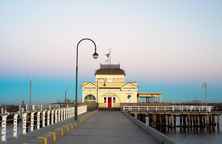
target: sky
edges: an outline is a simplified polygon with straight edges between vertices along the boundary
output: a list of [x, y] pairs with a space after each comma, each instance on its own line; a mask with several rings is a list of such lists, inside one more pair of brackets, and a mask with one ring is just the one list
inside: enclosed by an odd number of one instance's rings
[[37, 103], [61, 101], [64, 99], [64, 91], [68, 88], [70, 100], [74, 97], [75, 61], [75, 51], [77, 42], [82, 38], [88, 37], [93, 39], [96, 43], [100, 57], [97, 61], [92, 59], [93, 45], [89, 42], [80, 43], [79, 54], [79, 65], [80, 81], [94, 81], [94, 72], [98, 68], [100, 63], [104, 63], [106, 50], [112, 49], [112, 63], [120, 63], [122, 68], [126, 71], [128, 81], [138, 81], [141, 91], [161, 91], [163, 95], [162, 99], [166, 101], [186, 101], [202, 99], [201, 87], [201, 83], [205, 81], [208, 83], [208, 96], [209, 101], [222, 101], [222, 31], [222, 0], [140, 0], [136, 1], [130, 0], [114, 0], [110, 1], [98, 0], [67, 0], [63, 1], [55, 0], [40, 0], [36, 1], [20, 0], [1, 0], [0, 6], [0, 103], [19, 103], [23, 100], [28, 101], [28, 80], [33, 79], [33, 101]]

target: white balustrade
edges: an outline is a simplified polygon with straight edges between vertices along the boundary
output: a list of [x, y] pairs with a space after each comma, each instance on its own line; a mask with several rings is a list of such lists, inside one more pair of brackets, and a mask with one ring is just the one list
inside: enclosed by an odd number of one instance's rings
[[17, 126], [18, 114], [16, 112], [13, 117], [13, 137], [16, 138], [17, 138]]
[[64, 120], [66, 120], [66, 115], [67, 111], [66, 113], [66, 108], [64, 108]]
[[61, 118], [61, 111], [62, 110], [58, 109], [58, 122], [60, 122]]
[[25, 111], [28, 111], [28, 105], [26, 103], [25, 107]]
[[26, 128], [27, 124], [27, 113], [23, 113], [22, 116], [22, 134], [25, 135], [26, 135], [27, 131], [26, 132], [27, 126]]
[[4, 112], [4, 108], [2, 106], [1, 108], [1, 114], [5, 113]]
[[35, 111], [35, 105], [32, 105], [32, 111]]
[[74, 109], [70, 108], [70, 118], [74, 117], [73, 116], [73, 110]]
[[0, 117], [2, 117], [1, 130], [1, 141], [4, 142], [6, 141], [6, 134], [7, 120], [7, 115], [5, 114]]
[[[213, 107], [214, 106], [205, 106], [201, 105], [203, 106], [187, 105], [175, 105], [161, 106], [155, 105], [153, 106], [123, 106], [122, 110], [125, 111], [148, 111], [146, 112], [152, 111], [150, 112], [156, 111], [154, 112], [163, 111], [192, 111], [207, 112], [211, 112], [211, 111]], [[85, 110], [86, 112], [85, 107], [87, 110], [87, 107], [85, 106], [83, 106], [78, 107], [78, 114], [81, 114], [81, 111], [83, 111], [83, 114]]]
[[55, 110], [55, 123], [57, 123], [58, 114], [58, 110]]
[[175, 110], [175, 106], [173, 104], [172, 109], [173, 113]]
[[63, 108], [63, 120], [65, 120], [65, 108]]
[[51, 125], [50, 124], [50, 110], [48, 110], [47, 113], [47, 126]]
[[54, 110], [51, 110], [51, 125], [55, 124], [54, 123]]
[[40, 129], [40, 112], [37, 112], [37, 129]]
[[72, 112], [71, 110], [73, 109], [69, 108], [69, 118], [73, 117], [72, 116], [71, 113], [72, 115], [71, 111]]
[[66, 108], [66, 119], [70, 118], [69, 117], [69, 108]]
[[85, 105], [80, 105], [82, 106], [78, 106], [78, 115], [82, 114], [86, 112], [87, 112], [87, 106]]
[[43, 111], [42, 114], [42, 127], [45, 127], [45, 112], [47, 111]]
[[31, 112], [31, 116], [30, 129], [31, 133], [34, 129], [34, 113], [36, 112]]
[[66, 109], [66, 113], [65, 118], [68, 119], [68, 108], [64, 108]]
[[43, 105], [41, 103], [40, 107], [40, 111], [44, 110], [43, 109]]
[[[28, 113], [30, 114], [30, 127], [29, 127], [31, 132], [34, 131], [35, 127], [34, 128], [35, 120], [35, 112], [37, 116], [36, 119], [36, 126], [37, 130], [39, 130], [41, 121], [42, 120], [42, 124], [41, 127], [49, 126], [50, 124], [52, 125], [59, 122], [59, 121], [63, 121], [70, 118], [74, 117], [75, 111], [74, 113], [75, 109], [74, 107], [58, 108], [54, 110], [42, 111], [42, 105], [39, 105], [38, 108], [36, 107], [37, 112], [32, 111], [32, 112]], [[15, 113], [13, 116], [13, 127], [12, 132], [11, 132], [13, 137], [16, 138], [18, 137], [18, 118], [19, 114], [21, 114], [22, 120], [22, 134], [25, 135], [27, 134], [27, 128], [28, 130], [27, 122], [27, 118], [28, 112], [23, 112], [21, 110], [21, 106], [20, 109], [19, 113]], [[8, 114], [2, 114], [1, 117], [2, 117], [1, 128], [1, 141], [4, 142], [6, 141], [7, 134], [6, 129], [7, 131], [7, 118]], [[87, 112], [87, 106], [85, 105], [80, 105], [82, 106], [78, 106], [78, 115], [82, 114], [86, 112]], [[26, 105], [26, 111], [28, 110], [28, 105]], [[34, 106], [33, 104], [31, 108], [35, 107]], [[40, 110], [41, 108], [41, 112]]]

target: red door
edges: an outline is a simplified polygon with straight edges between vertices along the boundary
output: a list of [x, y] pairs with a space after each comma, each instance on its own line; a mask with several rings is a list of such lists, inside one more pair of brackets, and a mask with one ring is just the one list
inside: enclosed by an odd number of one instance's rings
[[109, 109], [112, 108], [112, 98], [110, 97], [108, 97], [108, 107]]

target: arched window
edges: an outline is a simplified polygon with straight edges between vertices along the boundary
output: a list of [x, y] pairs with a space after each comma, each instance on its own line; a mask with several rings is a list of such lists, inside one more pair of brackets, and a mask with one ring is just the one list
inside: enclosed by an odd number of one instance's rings
[[117, 98], [113, 97], [113, 103], [116, 103], [116, 99]]
[[96, 99], [94, 95], [88, 95], [86, 96], [85, 96], [84, 100], [87, 101], [96, 101]]

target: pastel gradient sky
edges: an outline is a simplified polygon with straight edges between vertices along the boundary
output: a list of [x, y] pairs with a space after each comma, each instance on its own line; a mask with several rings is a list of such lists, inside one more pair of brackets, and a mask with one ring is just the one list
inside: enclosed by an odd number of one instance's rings
[[82, 38], [87, 37], [92, 38], [96, 43], [101, 57], [97, 60], [93, 60], [91, 56], [93, 49], [91, 43], [85, 42], [80, 45], [80, 81], [94, 80], [94, 73], [99, 64], [104, 62], [104, 54], [108, 49], [112, 49], [112, 62], [119, 63], [126, 72], [128, 81], [137, 81], [140, 86], [140, 90], [160, 91], [164, 93], [163, 100], [170, 101], [187, 101], [195, 99], [201, 99], [201, 90], [200, 85], [202, 81], [207, 81], [209, 86], [209, 101], [222, 101], [222, 18], [222, 0], [141, 0], [137, 1], [131, 0], [114, 0], [110, 1], [98, 0], [67, 0], [63, 1], [55, 0], [40, 0], [36, 1], [20, 0], [1, 0], [0, 5], [0, 103], [19, 103], [23, 100], [27, 101], [28, 93], [28, 79], [33, 79], [33, 101], [37, 103], [40, 102], [49, 102], [62, 101], [64, 97], [64, 91], [68, 88], [70, 92], [69, 96], [72, 100], [74, 88], [74, 76], [75, 72], [74, 65], [75, 47], [77, 42]]

